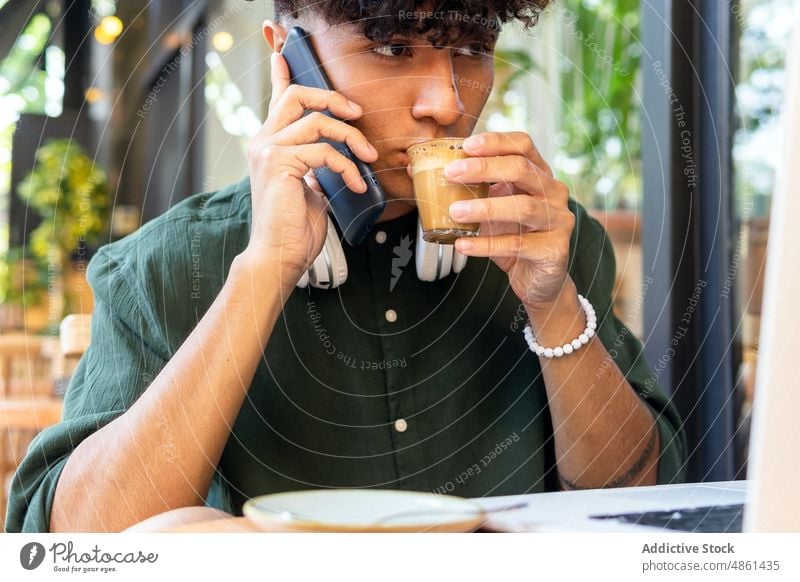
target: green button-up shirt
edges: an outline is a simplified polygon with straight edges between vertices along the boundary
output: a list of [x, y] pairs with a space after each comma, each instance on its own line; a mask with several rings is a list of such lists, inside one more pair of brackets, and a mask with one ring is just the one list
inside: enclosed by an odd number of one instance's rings
[[[427, 491], [473, 497], [557, 490], [553, 432], [539, 359], [529, 350], [521, 331], [527, 316], [503, 272], [489, 259], [469, 258], [464, 270], [433, 283], [418, 280], [413, 253], [418, 214], [414, 212], [380, 224], [360, 246], [343, 245], [348, 267], [347, 282], [335, 289], [297, 288], [289, 298], [271, 336], [214, 478], [206, 504], [240, 515], [242, 505], [249, 497], [274, 492], [326, 487], [371, 487]], [[221, 190], [192, 196], [126, 238], [101, 248], [88, 266], [88, 278], [95, 295], [91, 343], [69, 384], [62, 422], [37, 435], [13, 480], [7, 522], [8, 531], [47, 531], [56, 484], [70, 453], [89, 435], [128, 410], [189, 335], [221, 289], [234, 257], [247, 246], [251, 219], [249, 179]], [[596, 307], [599, 337], [633, 387], [656, 413], [661, 443], [658, 482], [682, 481], [686, 447], [678, 413], [662, 392], [642, 355], [642, 345], [612, 313], [612, 291], [615, 272], [614, 251], [601, 225], [572, 199], [569, 208], [578, 218], [571, 242], [569, 272], [578, 290]]]

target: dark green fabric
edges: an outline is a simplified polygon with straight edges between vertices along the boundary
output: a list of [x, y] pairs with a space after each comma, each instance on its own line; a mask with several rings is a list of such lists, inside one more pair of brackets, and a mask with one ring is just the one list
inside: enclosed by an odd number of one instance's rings
[[[528, 350], [521, 330], [525, 315], [504, 274], [490, 260], [470, 258], [463, 272], [432, 283], [418, 280], [412, 255], [402, 267], [405, 248], [413, 254], [418, 213], [380, 224], [360, 247], [344, 246], [349, 272], [347, 283], [334, 290], [295, 289], [279, 318], [222, 457], [207, 503], [238, 514], [248, 497], [273, 492], [323, 487], [376, 487], [439, 492], [470, 497], [557, 490], [551, 422], [538, 358]], [[88, 278], [96, 297], [91, 344], [69, 385], [62, 422], [42, 432], [33, 442], [13, 482], [7, 519], [8, 531], [47, 531], [55, 486], [70, 452], [84, 439], [130, 407], [184, 341], [220, 290], [234, 257], [246, 247], [250, 225], [250, 182], [246, 179], [219, 192], [194, 195], [124, 239], [101, 248], [88, 267]], [[598, 312], [598, 335], [634, 388], [656, 413], [662, 439], [658, 483], [682, 481], [686, 447], [678, 414], [658, 386], [642, 355], [642, 345], [610, 311], [615, 267], [613, 249], [602, 227], [571, 199], [570, 208], [578, 218], [571, 245], [570, 273], [579, 291], [590, 300]], [[389, 235], [381, 245], [374, 236], [380, 230]], [[388, 308], [397, 312], [396, 322], [386, 321]], [[407, 430], [398, 432], [395, 420], [406, 420]]]

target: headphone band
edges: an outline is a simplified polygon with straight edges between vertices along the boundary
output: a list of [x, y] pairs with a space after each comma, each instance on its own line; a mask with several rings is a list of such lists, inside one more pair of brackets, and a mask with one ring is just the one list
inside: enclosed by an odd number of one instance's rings
[[[329, 214], [328, 231], [325, 243], [319, 255], [298, 283], [298, 287], [305, 288], [309, 282], [313, 287], [323, 289], [333, 289], [344, 283], [347, 275], [347, 267], [344, 252], [336, 230], [332, 225], [333, 219]], [[458, 273], [465, 267], [467, 257], [456, 251], [454, 246], [428, 242], [423, 239], [421, 223], [418, 218], [417, 233], [415, 244], [416, 264], [417, 275], [420, 280], [427, 281], [433, 281], [445, 278], [452, 272]]]

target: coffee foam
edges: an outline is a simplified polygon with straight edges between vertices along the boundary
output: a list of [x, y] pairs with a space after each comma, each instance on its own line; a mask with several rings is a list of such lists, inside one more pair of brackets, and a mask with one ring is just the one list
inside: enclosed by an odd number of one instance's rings
[[453, 159], [445, 159], [441, 157], [436, 158], [424, 158], [416, 160], [412, 164], [412, 172], [415, 174], [420, 172], [439, 169], [443, 167]]
[[416, 148], [413, 155], [409, 153], [409, 156], [412, 162], [412, 172], [415, 174], [420, 172], [438, 169], [442, 168], [450, 162], [459, 159], [463, 159], [465, 156], [460, 144], [456, 145], [449, 141], [443, 141], [423, 145]]

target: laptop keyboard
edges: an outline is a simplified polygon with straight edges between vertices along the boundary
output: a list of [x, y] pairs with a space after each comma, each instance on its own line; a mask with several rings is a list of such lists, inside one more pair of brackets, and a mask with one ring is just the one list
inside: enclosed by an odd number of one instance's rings
[[743, 512], [743, 504], [739, 504], [686, 508], [664, 511], [650, 511], [610, 515], [595, 515], [590, 517], [594, 519], [615, 519], [623, 523], [656, 527], [688, 532], [719, 533], [735, 533], [742, 532]]

